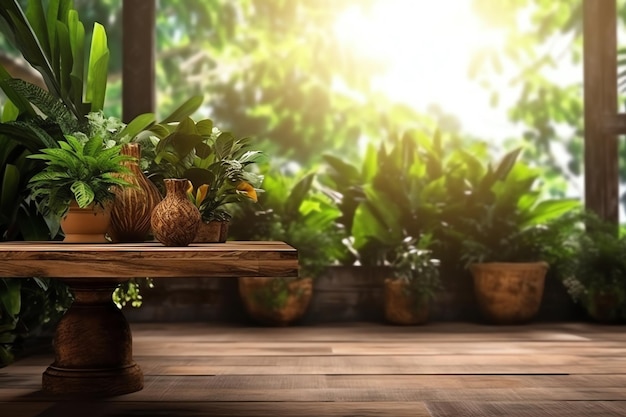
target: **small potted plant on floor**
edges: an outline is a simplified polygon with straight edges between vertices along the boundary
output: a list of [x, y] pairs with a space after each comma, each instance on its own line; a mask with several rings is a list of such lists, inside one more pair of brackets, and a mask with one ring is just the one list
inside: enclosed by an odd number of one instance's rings
[[392, 259], [389, 264], [393, 273], [393, 278], [385, 278], [385, 294], [384, 298], [385, 316], [388, 321], [395, 324], [422, 324], [428, 321], [429, 315], [429, 306], [430, 302], [442, 288], [439, 272], [439, 260], [433, 258], [431, 247], [432, 239], [431, 235], [423, 235], [417, 240], [411, 237], [404, 239], [401, 245], [395, 249]]
[[[112, 187], [123, 187], [131, 185], [117, 175], [130, 173], [123, 163], [131, 158], [120, 154], [121, 146], [106, 147], [101, 136], [93, 136], [84, 143], [72, 135], [66, 135], [65, 141], [58, 141], [59, 148], [46, 148], [35, 154], [29, 156], [29, 158], [45, 161], [46, 166], [29, 180], [30, 197], [35, 200], [39, 211], [45, 216], [61, 220], [60, 224], [65, 236], [64, 242], [106, 242], [105, 234], [109, 226], [110, 217], [107, 210], [107, 205], [114, 197]], [[84, 223], [76, 219], [83, 219]]]

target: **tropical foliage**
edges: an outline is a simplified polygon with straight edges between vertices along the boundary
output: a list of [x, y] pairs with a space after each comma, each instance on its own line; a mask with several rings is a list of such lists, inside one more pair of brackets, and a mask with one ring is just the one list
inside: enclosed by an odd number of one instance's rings
[[342, 235], [335, 222], [340, 213], [331, 200], [322, 190], [315, 185], [316, 172], [300, 172], [294, 173], [282, 172], [278, 169], [264, 164], [264, 191], [259, 197], [259, 204], [242, 206], [235, 212], [229, 233], [233, 238], [245, 240], [277, 240], [286, 242], [299, 250], [300, 276], [317, 278], [337, 258], [341, 247], [340, 242]]
[[67, 135], [65, 141], [58, 141], [60, 148], [50, 148], [42, 149], [41, 153], [28, 156], [32, 159], [39, 159], [45, 161], [46, 167], [30, 179], [29, 187], [32, 192], [31, 197], [35, 200], [40, 211], [45, 215], [52, 215], [60, 218], [66, 213], [72, 201], [76, 202], [81, 209], [93, 204], [102, 206], [114, 198], [113, 186], [123, 187], [131, 185], [116, 174], [131, 172], [122, 162], [132, 160], [130, 156], [120, 154], [121, 146], [106, 148], [101, 137], [96, 136], [83, 143], [73, 136]]
[[626, 255], [626, 227], [619, 228], [602, 220], [592, 213], [585, 213], [575, 219], [577, 228], [572, 228], [560, 243], [568, 250], [570, 257], [561, 265], [561, 274], [564, 283], [572, 299], [582, 305], [592, 317], [602, 321], [626, 321]]

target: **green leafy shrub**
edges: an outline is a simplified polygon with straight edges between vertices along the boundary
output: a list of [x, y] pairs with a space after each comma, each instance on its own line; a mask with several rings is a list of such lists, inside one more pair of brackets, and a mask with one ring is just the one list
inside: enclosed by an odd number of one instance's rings
[[593, 213], [588, 212], [578, 216], [576, 226], [561, 243], [561, 247], [565, 247], [569, 252], [570, 256], [560, 266], [560, 275], [567, 290], [574, 301], [581, 304], [589, 313], [594, 318], [605, 321], [626, 321], [626, 227], [619, 228], [614, 225], [603, 220]]
[[241, 206], [235, 213], [229, 233], [236, 239], [247, 240], [273, 240], [284, 241], [298, 250], [301, 275], [315, 278], [337, 259], [341, 245], [341, 231], [337, 228], [336, 220], [341, 214], [331, 199], [315, 185], [314, 181], [316, 176], [314, 172], [294, 174], [285, 174], [266, 165], [264, 188], [264, 192], [259, 197], [259, 204], [254, 206]]

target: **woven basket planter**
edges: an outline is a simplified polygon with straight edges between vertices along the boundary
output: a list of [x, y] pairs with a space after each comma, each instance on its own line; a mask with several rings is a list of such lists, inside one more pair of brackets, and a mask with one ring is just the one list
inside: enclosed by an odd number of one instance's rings
[[499, 324], [517, 324], [531, 321], [536, 315], [540, 307], [543, 295], [546, 273], [549, 266], [544, 262], [537, 262], [533, 263], [486, 263], [469, 265], [473, 277], [475, 294], [481, 313], [489, 322]]

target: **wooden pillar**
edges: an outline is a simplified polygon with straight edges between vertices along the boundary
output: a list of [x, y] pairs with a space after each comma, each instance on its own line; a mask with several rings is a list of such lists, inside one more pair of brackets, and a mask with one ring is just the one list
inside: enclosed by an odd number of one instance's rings
[[619, 219], [619, 201], [618, 146], [615, 126], [618, 119], [617, 110], [617, 30], [616, 0], [584, 0], [583, 20], [584, 50], [584, 113], [585, 145], [584, 149], [585, 175], [585, 206], [606, 220], [617, 223]]
[[155, 27], [156, 21], [155, 4], [156, 0], [123, 0], [123, 60], [122, 103], [123, 121], [128, 122], [141, 113], [155, 112]]

